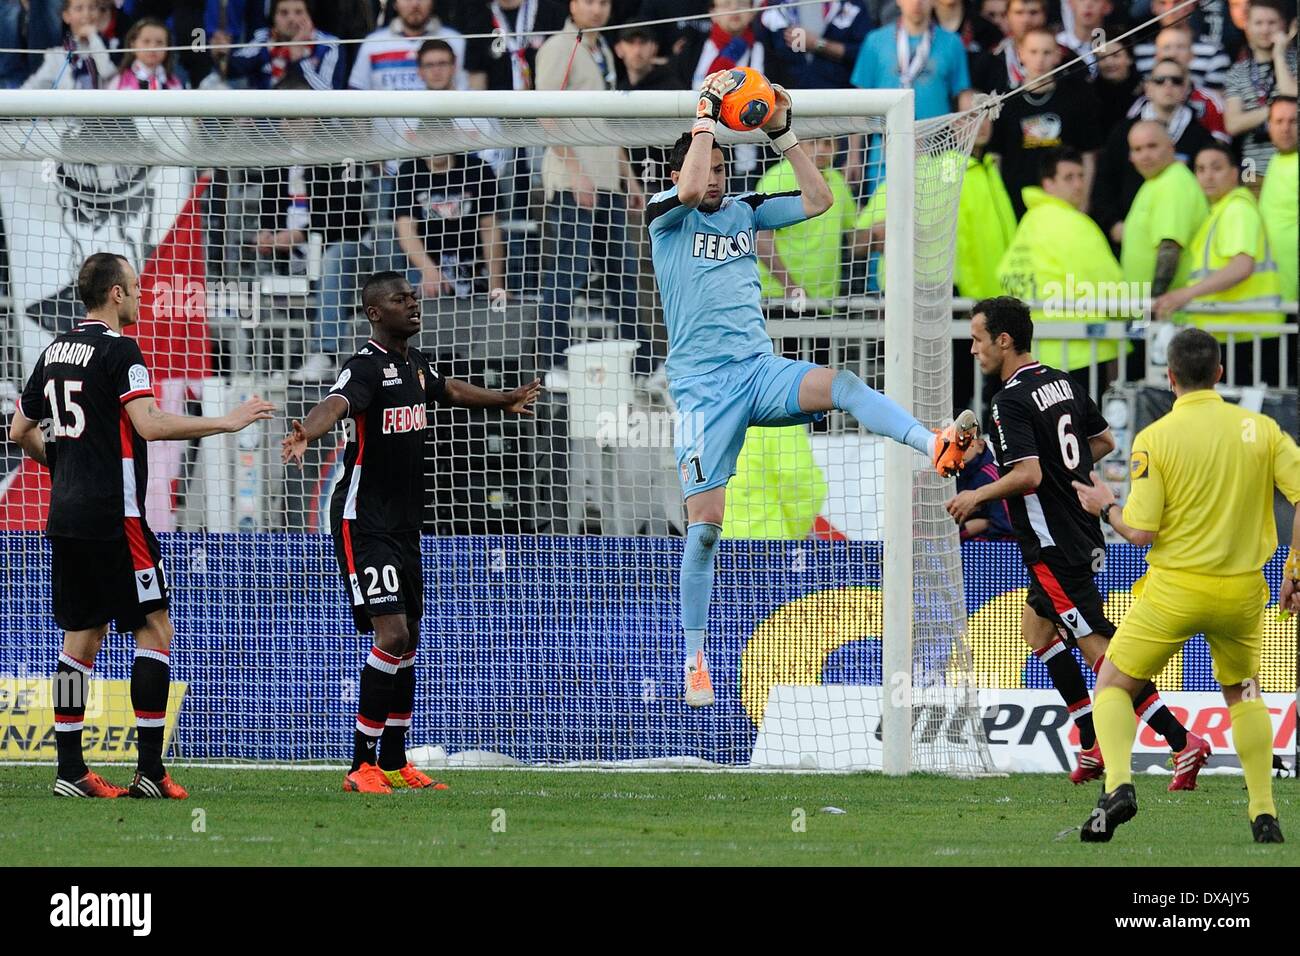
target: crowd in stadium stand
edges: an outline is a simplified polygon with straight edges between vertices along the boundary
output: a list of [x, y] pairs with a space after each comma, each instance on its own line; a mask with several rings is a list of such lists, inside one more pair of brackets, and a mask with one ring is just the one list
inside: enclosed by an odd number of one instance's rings
[[[1197, 300], [1296, 300], [1296, 24], [1294, 0], [1204, 0], [1190, 8], [1169, 0], [860, 0], [751, 10], [747, 0], [318, 0], [3, 0], [0, 4], [0, 47], [33, 51], [0, 54], [0, 85], [5, 88], [491, 90], [694, 89], [710, 71], [749, 65], [790, 88], [913, 87], [919, 120], [970, 107], [976, 93], [1021, 90], [980, 133], [966, 173], [958, 230], [955, 291], [975, 299], [1006, 290], [1032, 299], [1054, 280], [1147, 282], [1161, 319]], [[544, 369], [563, 364], [573, 310], [593, 274], [622, 337], [645, 342], [636, 370], [647, 374], [656, 362], [637, 301], [644, 201], [665, 183], [652, 151], [553, 147], [536, 157], [525, 150], [495, 150], [378, 165], [360, 177], [330, 166], [269, 170], [260, 184], [257, 228], [249, 230], [239, 254], [260, 268], [293, 269], [310, 231], [324, 238], [310, 348], [297, 380], [326, 381], [355, 332], [355, 276], [376, 264], [404, 269], [428, 301], [486, 317], [475, 301], [492, 291], [537, 305], [538, 354]], [[759, 245], [765, 296], [788, 299], [796, 292], [814, 299], [878, 288], [877, 269], [847, 269], [847, 251], [877, 249], [884, 230], [882, 183], [872, 144], [865, 137], [809, 143], [835, 194], [836, 204], [813, 231], [792, 226]], [[753, 147], [737, 147], [732, 156], [733, 186], [779, 190], [793, 180], [788, 165]], [[504, 226], [527, 219], [542, 231], [541, 262], [529, 271], [527, 241]], [[1089, 347], [1062, 343], [1046, 358], [1072, 369], [1087, 368]], [[1284, 311], [1233, 313], [1237, 321], [1284, 322]], [[1154, 16], [1159, 18], [1120, 43], [1115, 38]], [[1044, 80], [1059, 64], [1082, 61]]]

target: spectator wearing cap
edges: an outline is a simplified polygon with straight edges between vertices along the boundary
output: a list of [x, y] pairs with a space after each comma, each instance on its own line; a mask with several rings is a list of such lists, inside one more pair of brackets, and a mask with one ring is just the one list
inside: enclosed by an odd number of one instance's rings
[[1259, 206], [1263, 216], [1273, 257], [1278, 266], [1282, 298], [1288, 302], [1297, 300], [1297, 271], [1300, 266], [1297, 256], [1298, 206], [1300, 202], [1300, 173], [1297, 162], [1297, 103], [1294, 97], [1278, 96], [1270, 103], [1268, 125], [1270, 140], [1276, 151], [1270, 163], [1269, 172], [1261, 189]]
[[616, 85], [617, 89], [629, 91], [642, 90], [680, 90], [686, 88], [685, 82], [671, 64], [659, 62], [657, 41], [653, 30], [640, 26], [632, 26], [621, 30], [614, 45], [614, 52], [618, 58], [620, 67]]
[[338, 37], [316, 29], [309, 4], [304, 0], [272, 0], [270, 9], [271, 25], [254, 31], [250, 44], [235, 50], [229, 61], [228, 76], [246, 78], [251, 88], [269, 89], [277, 85], [289, 74], [300, 74], [310, 88], [320, 90], [345, 88], [344, 60], [338, 44]]
[[1144, 83], [1145, 96], [1136, 102], [1126, 118], [1111, 131], [1099, 157], [1097, 175], [1093, 187], [1091, 213], [1107, 233], [1126, 216], [1145, 180], [1130, 158], [1129, 132], [1137, 122], [1151, 121], [1162, 125], [1173, 143], [1175, 160], [1189, 168], [1195, 155], [1214, 138], [1195, 118], [1193, 110], [1187, 102], [1188, 73], [1184, 67], [1172, 60], [1159, 61]]
[[1177, 277], [1181, 258], [1208, 213], [1205, 195], [1189, 168], [1176, 159], [1173, 142], [1166, 127], [1158, 121], [1140, 120], [1127, 132], [1131, 161], [1144, 180], [1123, 222], [1118, 224], [1124, 280], [1149, 287], [1152, 299], [1157, 298], [1172, 288]]
[[863, 42], [874, 23], [865, 4], [847, 0], [793, 7], [774, 7], [764, 10], [760, 17], [765, 39], [776, 68], [779, 64], [780, 82], [791, 88], [837, 89], [850, 87], [850, 76]]
[[[1215, 142], [1196, 155], [1196, 177], [1209, 203], [1209, 210], [1183, 255], [1175, 288], [1156, 299], [1153, 307], [1157, 317], [1165, 320], [1191, 301], [1210, 303], [1257, 302], [1280, 303], [1280, 283], [1277, 266], [1268, 245], [1266, 227], [1253, 193], [1240, 184], [1240, 165], [1229, 147]], [[1275, 338], [1262, 344], [1261, 367], [1252, 369], [1253, 342], [1248, 338], [1236, 344], [1235, 371], [1239, 380], [1250, 380], [1275, 382], [1278, 343]], [[1285, 321], [1282, 312], [1267, 308], [1262, 311], [1192, 314], [1189, 319], [1197, 326], [1228, 324], [1276, 325]], [[1227, 333], [1215, 332], [1216, 339], [1226, 343]]]
[[1256, 188], [1267, 173], [1267, 166], [1275, 150], [1267, 134], [1268, 102], [1273, 95], [1295, 96], [1297, 91], [1295, 35], [1286, 33], [1285, 14], [1279, 0], [1251, 0], [1246, 27], [1249, 55], [1231, 67], [1225, 88], [1225, 128], [1236, 140], [1244, 161], [1253, 166]]
[[670, 58], [678, 57], [693, 34], [699, 33], [708, 34], [712, 25], [707, 15], [710, 10], [710, 0], [643, 0], [634, 18], [636, 22], [655, 24], [650, 28], [655, 32], [657, 46], [663, 56]]

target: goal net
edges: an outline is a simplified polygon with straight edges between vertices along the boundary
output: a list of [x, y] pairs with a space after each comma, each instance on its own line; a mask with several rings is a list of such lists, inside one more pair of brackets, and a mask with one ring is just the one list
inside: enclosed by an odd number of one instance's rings
[[[991, 768], [974, 689], [957, 533], [941, 504], [954, 490], [916, 453], [870, 434], [839, 411], [814, 424], [749, 430], [730, 486], [707, 641], [718, 703], [697, 711], [683, 706], [677, 576], [685, 524], [676, 442], [684, 432], [662, 367], [667, 346], [643, 204], [670, 183], [666, 152], [694, 115], [694, 94], [209, 93], [43, 93], [12, 96], [0, 121], [0, 213], [3, 221], [4, 413], [49, 341], [83, 317], [74, 282], [84, 257], [103, 250], [124, 254], [142, 276], [141, 321], [132, 329], [151, 367], [157, 404], [172, 412], [218, 415], [254, 393], [274, 402], [277, 418], [235, 435], [150, 445], [146, 519], [161, 539], [176, 630], [169, 736], [171, 759], [268, 763], [342, 760], [348, 755], [367, 640], [357, 636], [329, 534], [329, 496], [342, 469], [343, 427], [313, 445], [302, 470], [280, 464], [279, 438], [329, 391], [343, 362], [370, 337], [357, 289], [375, 270], [407, 275], [423, 301], [420, 345], [444, 376], [503, 390], [542, 376], [546, 387], [534, 418], [434, 406], [428, 414], [423, 551], [425, 588], [416, 709], [407, 747], [425, 764], [629, 764], [980, 772]], [[912, 123], [910, 92], [794, 91], [796, 131], [832, 186], [836, 206], [815, 221], [736, 240], [757, 255], [775, 352], [853, 371], [936, 427], [952, 418], [951, 276], [957, 201], [977, 116]], [[0, 508], [0, 674], [39, 708], [60, 639], [51, 610], [47, 472], [6, 442]], [[132, 747], [129, 639], [111, 635], [99, 657], [85, 740], [90, 759], [120, 758]], [[796, 189], [792, 171], [759, 135], [726, 134], [729, 193]], [[53, 759], [53, 735], [36, 716], [6, 724], [0, 758]]]

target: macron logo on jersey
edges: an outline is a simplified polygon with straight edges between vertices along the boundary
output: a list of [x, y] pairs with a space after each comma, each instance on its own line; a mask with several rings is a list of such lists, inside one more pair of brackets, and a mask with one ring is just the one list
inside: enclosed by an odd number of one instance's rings
[[709, 233], [695, 232], [693, 241], [692, 252], [693, 257], [721, 261], [750, 255], [753, 249], [752, 235], [747, 229], [732, 236], [727, 236]]
[[383, 410], [382, 427], [382, 434], [403, 433], [425, 429], [427, 425], [427, 410], [423, 404], [406, 407], [387, 408]]

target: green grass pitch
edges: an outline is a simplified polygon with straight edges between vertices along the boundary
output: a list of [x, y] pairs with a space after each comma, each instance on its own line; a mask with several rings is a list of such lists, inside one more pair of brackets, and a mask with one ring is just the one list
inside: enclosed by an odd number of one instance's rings
[[[1109, 845], [1081, 845], [1076, 832], [1057, 840], [1057, 833], [1084, 820], [1098, 792], [1094, 785], [1074, 788], [1063, 775], [1023, 775], [974, 781], [922, 776], [894, 780], [877, 775], [476, 771], [444, 771], [436, 775], [452, 789], [373, 796], [342, 793], [342, 772], [235, 770], [175, 766], [173, 775], [191, 791], [188, 802], [71, 800], [50, 795], [53, 767], [0, 767], [0, 857], [10, 865], [299, 865], [487, 864], [494, 865], [1112, 865], [1300, 865], [1300, 801], [1294, 779], [1274, 780], [1280, 818], [1291, 842], [1277, 847], [1251, 843], [1241, 776], [1202, 776], [1200, 790], [1168, 795], [1165, 777], [1137, 777], [1140, 813]], [[99, 768], [110, 781], [128, 782], [128, 768]], [[821, 813], [829, 805], [844, 814]]]

